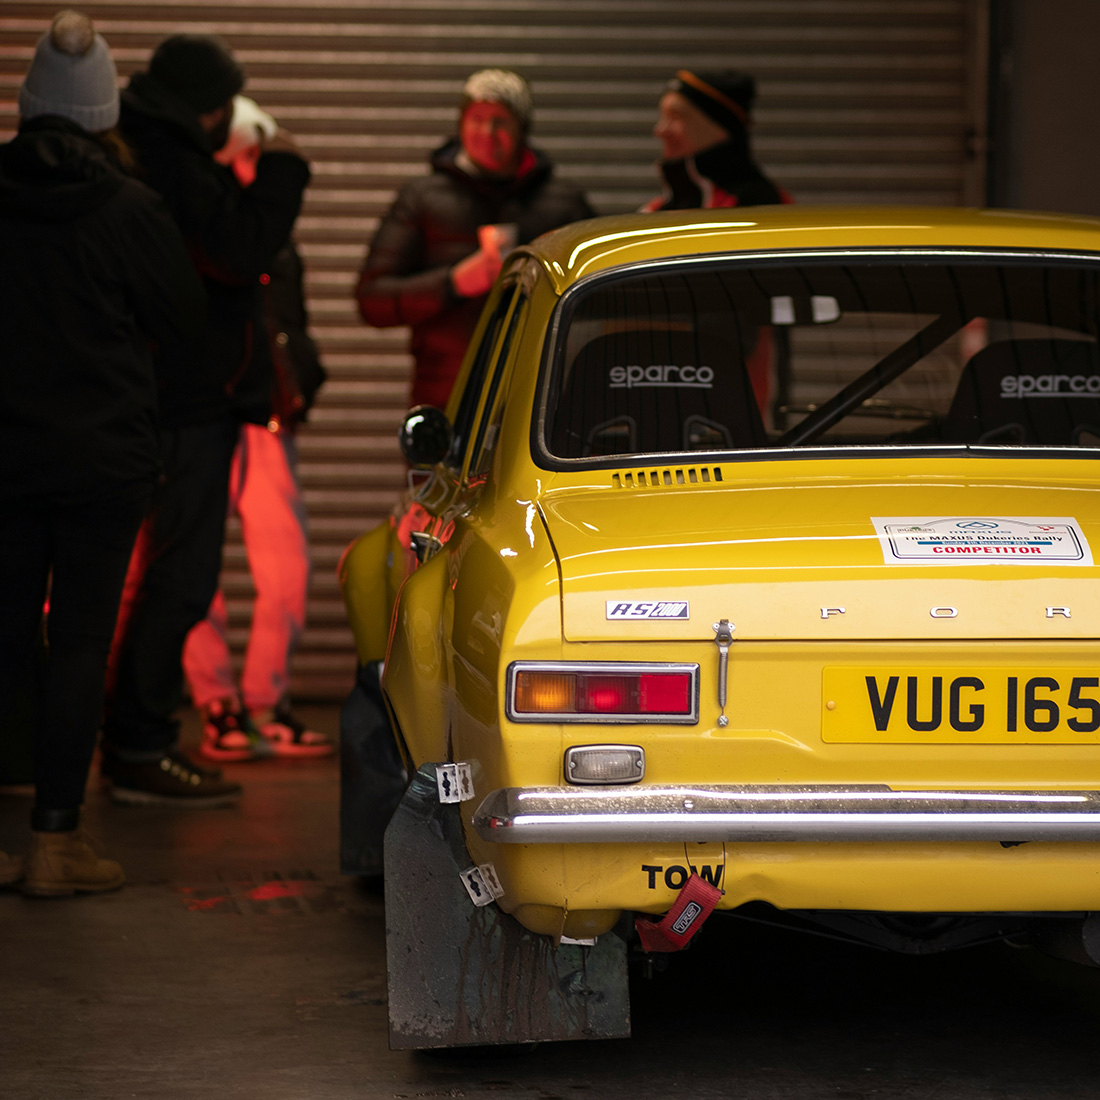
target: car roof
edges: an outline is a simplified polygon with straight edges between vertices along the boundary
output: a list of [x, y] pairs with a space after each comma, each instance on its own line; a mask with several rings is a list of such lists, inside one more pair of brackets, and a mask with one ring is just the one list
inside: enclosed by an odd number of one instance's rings
[[539, 237], [524, 250], [538, 258], [559, 293], [579, 280], [606, 269], [675, 257], [784, 250], [920, 248], [1038, 250], [1100, 253], [1100, 219], [1066, 214], [939, 207], [810, 206], [790, 205], [680, 211], [672, 213], [616, 215], [577, 222]]

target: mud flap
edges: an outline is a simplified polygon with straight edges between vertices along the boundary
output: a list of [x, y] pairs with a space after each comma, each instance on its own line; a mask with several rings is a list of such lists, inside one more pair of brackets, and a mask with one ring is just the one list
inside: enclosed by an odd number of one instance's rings
[[406, 788], [407, 778], [396, 746], [379, 684], [379, 663], [373, 662], [360, 667], [355, 686], [342, 707], [340, 721], [340, 864], [342, 873], [381, 877], [383, 866], [383, 840], [386, 827]]
[[630, 1032], [626, 945], [614, 932], [600, 936], [594, 946], [562, 944], [555, 950], [551, 939], [528, 931], [494, 904], [475, 907], [459, 875], [473, 863], [464, 843], [460, 813], [471, 804], [440, 804], [434, 765], [425, 765], [415, 776], [385, 835], [385, 892], [390, 1048], [399, 1050], [628, 1037]]

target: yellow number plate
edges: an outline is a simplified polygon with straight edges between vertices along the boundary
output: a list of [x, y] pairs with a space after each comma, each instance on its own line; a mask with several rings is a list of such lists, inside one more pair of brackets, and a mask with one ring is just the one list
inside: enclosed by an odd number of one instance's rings
[[1100, 668], [868, 668], [826, 667], [823, 671], [823, 741], [841, 743], [1050, 743], [1075, 744], [1100, 742]]

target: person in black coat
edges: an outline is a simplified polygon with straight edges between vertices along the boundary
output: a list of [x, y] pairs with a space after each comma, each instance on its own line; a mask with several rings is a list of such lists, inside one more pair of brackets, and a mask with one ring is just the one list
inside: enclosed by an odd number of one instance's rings
[[[153, 489], [159, 463], [153, 349], [185, 342], [201, 332], [206, 310], [205, 294], [176, 227], [159, 195], [124, 174], [116, 158], [119, 103], [114, 63], [88, 17], [62, 12], [39, 42], [19, 96], [20, 124], [17, 136], [0, 150], [0, 294], [6, 312], [0, 394], [0, 698], [10, 700], [31, 662], [48, 592], [47, 639], [34, 735], [35, 798], [25, 891], [42, 895], [111, 889], [123, 882], [118, 863], [98, 858], [79, 830], [79, 816], [102, 707], [107, 657], [130, 552]], [[15, 880], [24, 868], [0, 854], [0, 882]]]
[[115, 802], [218, 805], [239, 797], [241, 786], [192, 763], [177, 747], [178, 727], [173, 716], [183, 698], [182, 650], [188, 633], [206, 614], [218, 585], [227, 506], [230, 466], [241, 422], [266, 423], [270, 412], [271, 355], [265, 338], [260, 278], [289, 237], [311, 172], [294, 141], [282, 131], [263, 141], [253, 184], [246, 189], [213, 157], [230, 133], [234, 98], [245, 77], [228, 48], [217, 37], [180, 34], [164, 39], [153, 53], [147, 71], [134, 74], [122, 96], [120, 130], [134, 150], [137, 175], [163, 196], [186, 242], [210, 300], [208, 323], [197, 341], [162, 346], [157, 360], [164, 474], [142, 537], [141, 580], [116, 646], [114, 682], [105, 714], [103, 766]]
[[431, 174], [405, 183], [374, 234], [355, 292], [363, 320], [376, 327], [410, 325], [414, 373], [410, 405], [429, 404], [444, 408], [491, 285], [509, 248], [565, 224], [595, 215], [579, 187], [552, 179], [552, 164], [544, 154], [527, 143], [532, 107], [529, 88], [519, 75], [502, 70], [484, 70], [471, 75], [463, 90], [458, 135], [431, 154]]
[[790, 203], [791, 197], [766, 176], [754, 159], [750, 143], [751, 114], [755, 96], [755, 80], [751, 75], [734, 70], [698, 72], [680, 69], [666, 87], [659, 104], [659, 116], [653, 132], [662, 145], [662, 158], [658, 166], [664, 192], [645, 206], [646, 212], [700, 208], [715, 208]]

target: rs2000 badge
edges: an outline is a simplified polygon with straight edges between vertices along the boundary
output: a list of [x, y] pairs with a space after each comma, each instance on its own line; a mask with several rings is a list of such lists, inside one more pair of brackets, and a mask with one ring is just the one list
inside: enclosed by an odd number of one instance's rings
[[606, 604], [606, 616], [607, 620], [618, 619], [670, 619], [685, 620], [689, 618], [689, 605], [687, 600], [653, 601], [607, 600]]

